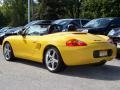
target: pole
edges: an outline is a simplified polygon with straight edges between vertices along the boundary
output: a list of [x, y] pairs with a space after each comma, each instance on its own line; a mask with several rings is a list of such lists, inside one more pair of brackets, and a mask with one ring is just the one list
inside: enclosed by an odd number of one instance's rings
[[28, 24], [30, 21], [30, 0], [28, 0]]
[[31, 15], [32, 17], [34, 13], [34, 9], [33, 0], [31, 0]]
[[79, 18], [80, 13], [81, 1], [83, 0], [78, 0], [77, 7], [77, 18]]

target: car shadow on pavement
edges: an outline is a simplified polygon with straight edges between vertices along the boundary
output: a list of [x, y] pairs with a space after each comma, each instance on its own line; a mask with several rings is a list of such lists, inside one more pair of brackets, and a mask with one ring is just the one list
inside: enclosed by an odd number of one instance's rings
[[14, 60], [11, 62], [24, 64], [31, 66], [34, 66], [38, 68], [42, 68], [45, 69], [45, 66], [41, 63], [28, 60], [21, 59], [18, 59]]
[[108, 81], [113, 80], [111, 81], [116, 80], [120, 80], [120, 66], [114, 66], [110, 65], [98, 66], [85, 65], [85, 66], [70, 67], [68, 67], [65, 71], [60, 73], [60, 74], [68, 76], [78, 77], [83, 78], [93, 79], [102, 80], [110, 80]]
[[[75, 77], [86, 78], [90, 79], [105, 80], [112, 81], [116, 80], [120, 80], [120, 66], [114, 66], [110, 65], [98, 66], [86, 65], [82, 65], [84, 66], [80, 66], [68, 67], [62, 72], [56, 73], [59, 75], [70, 76]], [[34, 61], [29, 61], [21, 59], [18, 59], [13, 62], [18, 63], [20, 63], [28, 65], [37, 67], [38, 68], [46, 69], [44, 65], [40, 63], [32, 62]]]

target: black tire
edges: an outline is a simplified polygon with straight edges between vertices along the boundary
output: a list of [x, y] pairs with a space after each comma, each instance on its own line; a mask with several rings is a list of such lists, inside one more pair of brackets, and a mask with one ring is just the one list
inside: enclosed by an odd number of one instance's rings
[[106, 61], [103, 61], [93, 64], [95, 66], [101, 66], [105, 65]]
[[[58, 49], [55, 48], [55, 47], [51, 47], [47, 49], [44, 56], [44, 62], [46, 67], [50, 72], [57, 73], [57, 72], [60, 72], [64, 70], [66, 66], [65, 65], [63, 61], [60, 52], [58, 51]], [[54, 52], [56, 53], [54, 55], [49, 55], [49, 52], [50, 54], [52, 53], [53, 54]], [[52, 66], [56, 67], [54, 69], [52, 69]], [[55, 56], [53, 60], [53, 56]], [[54, 63], [54, 65], [51, 64]], [[53, 53], [52, 53], [53, 50]], [[54, 60], [55, 59], [55, 61]], [[50, 52], [51, 52], [51, 53]], [[55, 66], [54, 65], [55, 65]]]
[[120, 59], [120, 48], [117, 48], [117, 53], [116, 58]]
[[[13, 61], [14, 60], [14, 56], [12, 48], [9, 42], [6, 42], [3, 47], [3, 54], [6, 61]], [[8, 52], [7, 50], [8, 48]]]

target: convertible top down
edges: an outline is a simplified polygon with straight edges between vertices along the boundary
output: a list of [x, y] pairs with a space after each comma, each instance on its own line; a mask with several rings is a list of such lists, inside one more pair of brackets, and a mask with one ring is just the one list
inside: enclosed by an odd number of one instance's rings
[[35, 30], [34, 32], [29, 30], [27, 30], [23, 31], [20, 35], [12, 36], [6, 38], [3, 43], [3, 53], [6, 60], [13, 60], [14, 57], [30, 60], [44, 63], [49, 71], [54, 72], [58, 72], [64, 70], [65, 66], [81, 65], [85, 64], [89, 64], [96, 63], [100, 65], [102, 65], [107, 61], [109, 61], [116, 57], [116, 47], [112, 42], [107, 36], [97, 35], [93, 35], [88, 33], [72, 32], [62, 32], [51, 34], [39, 35], [42, 33]]

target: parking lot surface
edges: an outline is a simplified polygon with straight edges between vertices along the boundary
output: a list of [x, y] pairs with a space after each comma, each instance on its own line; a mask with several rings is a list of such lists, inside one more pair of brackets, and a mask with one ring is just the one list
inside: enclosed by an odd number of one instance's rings
[[102, 66], [85, 66], [69, 67], [63, 72], [57, 73], [59, 74], [51, 73], [45, 69], [45, 68], [42, 64], [29, 61], [22, 60], [18, 59], [14, 61], [10, 62], [5, 61], [4, 56], [3, 58], [1, 47], [0, 50], [0, 90], [120, 90], [120, 60], [116, 59], [115, 59], [112, 61], [106, 63], [106, 65]]

